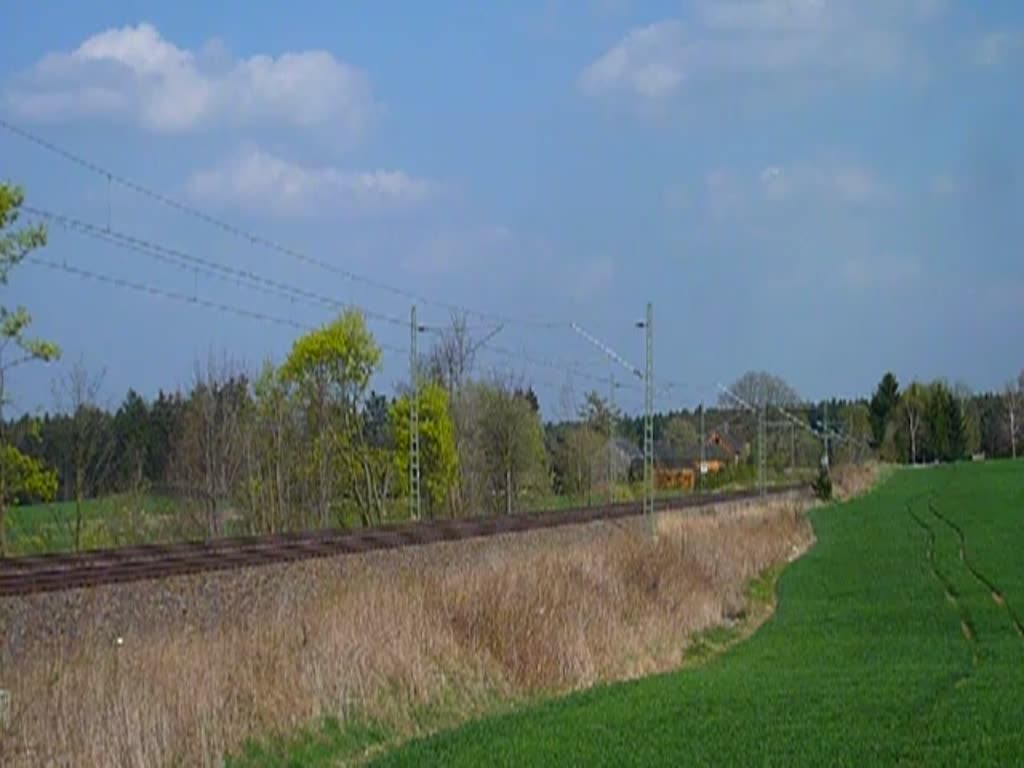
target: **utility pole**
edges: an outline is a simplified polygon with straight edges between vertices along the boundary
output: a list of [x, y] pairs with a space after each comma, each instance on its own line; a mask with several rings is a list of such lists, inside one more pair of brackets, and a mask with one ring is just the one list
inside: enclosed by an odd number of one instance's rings
[[421, 517], [420, 472], [419, 397], [418, 344], [419, 327], [417, 321], [417, 310], [414, 304], [411, 309], [410, 368], [410, 445], [409, 468], [410, 494], [410, 518], [418, 521]]
[[828, 401], [824, 401], [823, 414], [824, 450], [823, 465], [826, 471], [828, 471], [830, 467], [830, 440], [828, 416]]
[[791, 461], [791, 469], [794, 473], [796, 470], [796, 455], [795, 424], [790, 423]]
[[653, 304], [648, 301], [646, 316], [646, 321], [642, 324], [646, 331], [645, 409], [644, 438], [644, 477], [645, 489], [644, 512], [649, 522], [652, 537], [656, 536], [656, 522], [654, 516], [654, 494], [655, 488], [654, 465], [654, 432], [653, 423], [654, 401], [654, 387]]
[[766, 495], [766, 477], [767, 467], [766, 444], [766, 429], [767, 392], [763, 382], [761, 386], [758, 414], [758, 466], [759, 464], [758, 482], [759, 492], [762, 497]]
[[609, 382], [608, 425], [608, 503], [614, 503], [615, 499], [614, 484], [615, 486], [614, 467], [614, 425], [615, 379], [614, 373], [611, 372]]
[[700, 405], [700, 464], [699, 469], [699, 488], [702, 493], [704, 489], [704, 480], [706, 469], [706, 443], [705, 420], [705, 408], [703, 402]]

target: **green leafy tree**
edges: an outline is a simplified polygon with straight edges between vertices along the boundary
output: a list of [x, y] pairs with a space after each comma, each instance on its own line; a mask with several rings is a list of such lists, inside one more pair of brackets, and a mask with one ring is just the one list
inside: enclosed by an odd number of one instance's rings
[[[3, 451], [3, 458], [0, 462], [0, 556], [6, 555], [6, 515], [9, 504], [30, 487], [36, 491], [43, 491], [50, 488], [50, 477], [53, 482], [49, 497], [56, 493], [56, 475], [47, 472], [38, 461], [23, 454], [7, 441], [3, 432], [5, 423], [4, 410], [9, 401], [6, 385], [8, 375], [15, 368], [33, 361], [52, 361], [60, 356], [60, 348], [52, 342], [30, 338], [26, 333], [32, 319], [27, 310], [20, 306], [12, 310], [0, 305], [0, 447]], [[0, 184], [0, 285], [7, 285], [11, 271], [33, 250], [46, 244], [46, 230], [42, 225], [15, 228], [24, 199], [23, 191], [18, 187], [8, 184]]]
[[[434, 516], [445, 504], [458, 478], [458, 457], [455, 439], [455, 431], [447, 389], [439, 383], [430, 382], [422, 385], [418, 394], [421, 482], [427, 504], [427, 516]], [[409, 482], [410, 412], [410, 394], [395, 401], [391, 408], [390, 415], [394, 431], [396, 448], [394, 459], [400, 491], [407, 496], [410, 492]]]
[[479, 384], [479, 449], [482, 453], [484, 478], [487, 489], [487, 505], [492, 511], [510, 513], [516, 509], [521, 498], [548, 490], [550, 486], [542, 425], [529, 400], [503, 383]]
[[281, 369], [281, 381], [293, 388], [304, 410], [309, 449], [309, 459], [306, 473], [313, 488], [312, 501], [321, 525], [329, 525], [336, 511], [338, 479], [343, 480], [341, 487], [353, 488], [358, 475], [365, 472], [366, 448], [360, 416], [360, 408], [373, 374], [380, 366], [381, 350], [366, 325], [363, 315], [355, 310], [347, 310], [334, 321], [298, 339]]
[[147, 459], [150, 440], [150, 418], [149, 407], [144, 398], [133, 389], [129, 389], [124, 400], [115, 413], [113, 427], [117, 444], [118, 470], [118, 484], [123, 488], [140, 485]]
[[52, 500], [56, 494], [58, 481], [56, 471], [47, 468], [36, 458], [26, 455], [11, 444], [0, 445], [0, 499], [5, 507], [18, 502], [43, 502]]
[[945, 383], [941, 381], [935, 381], [926, 388], [925, 413], [925, 457], [931, 460], [946, 461], [952, 457], [954, 446], [954, 418], [958, 429], [959, 413], [951, 413], [955, 401]]
[[960, 402], [957, 398], [951, 397], [947, 403], [949, 413], [950, 431], [949, 452], [946, 457], [948, 461], [957, 461], [963, 459], [967, 454], [967, 436], [965, 430], [965, 422]]
[[674, 456], [679, 457], [685, 456], [687, 452], [699, 447], [700, 438], [697, 430], [691, 421], [680, 415], [675, 415], [668, 420], [662, 432], [662, 439]]
[[900, 396], [898, 380], [891, 372], [887, 372], [881, 380], [870, 402], [870, 415], [874, 444], [879, 447], [883, 444], [887, 426], [895, 411], [898, 406]]

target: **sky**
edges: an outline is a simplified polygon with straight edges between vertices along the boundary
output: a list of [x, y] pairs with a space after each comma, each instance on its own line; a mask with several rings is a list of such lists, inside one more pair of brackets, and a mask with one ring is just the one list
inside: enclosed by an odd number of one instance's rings
[[188, 384], [198, 363], [227, 354], [249, 370], [285, 356], [296, 336], [352, 305], [362, 308], [385, 356], [374, 386], [387, 393], [408, 377], [410, 305], [417, 304], [423, 350], [458, 306], [479, 338], [496, 331], [476, 359], [480, 374], [519, 378], [538, 390], [546, 416], [563, 416], [614, 372], [619, 404], [636, 413], [644, 403], [639, 381], [571, 327], [574, 322], [635, 367], [644, 367], [644, 332], [635, 325], [652, 301], [658, 409], [715, 401], [716, 387], [753, 368], [784, 376], [806, 398], [868, 395], [886, 369], [902, 379], [946, 377], [980, 390], [997, 388], [1024, 365], [1021, 331], [1024, 306], [1024, 6], [1015, 0], [735, 0], [472, 3], [84, 2], [13, 4], [4, 9], [5, 44], [0, 50], [0, 178], [23, 185], [33, 218], [49, 215], [50, 244], [14, 272], [0, 302], [29, 308], [35, 334], [61, 343], [62, 363], [19, 367], [10, 377], [15, 414], [53, 406], [51, 382], [77, 360], [104, 377], [103, 396], [115, 405], [130, 386], [148, 396]]

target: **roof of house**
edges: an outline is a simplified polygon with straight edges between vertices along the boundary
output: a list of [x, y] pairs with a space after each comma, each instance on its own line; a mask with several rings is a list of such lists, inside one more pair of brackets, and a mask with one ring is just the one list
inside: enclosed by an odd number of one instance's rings
[[637, 445], [628, 439], [623, 437], [616, 437], [613, 442], [615, 449], [618, 453], [630, 460], [643, 459], [643, 454]]

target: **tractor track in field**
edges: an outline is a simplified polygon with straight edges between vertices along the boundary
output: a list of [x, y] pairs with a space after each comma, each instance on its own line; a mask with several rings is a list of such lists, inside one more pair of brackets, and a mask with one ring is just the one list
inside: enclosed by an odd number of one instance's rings
[[907, 500], [906, 505], [907, 514], [925, 534], [927, 538], [926, 556], [931, 573], [942, 587], [946, 598], [956, 610], [960, 618], [961, 629], [972, 656], [972, 660], [975, 667], [980, 661], [980, 657], [975, 626], [969, 610], [960, 599], [959, 593], [949, 577], [945, 575], [939, 567], [936, 558], [936, 531], [926, 521], [913, 510], [914, 503], [926, 498], [926, 494]]
[[[935, 492], [931, 491], [912, 496], [905, 501], [905, 507], [909, 517], [927, 536], [926, 555], [929, 569], [934, 579], [942, 586], [946, 599], [957, 612], [964, 640], [971, 653], [971, 666], [965, 670], [958, 670], [936, 693], [918, 703], [910, 717], [910, 721], [917, 723], [924, 722], [929, 714], [944, 700], [970, 681], [982, 661], [982, 657], [972, 617], [968, 609], [963, 603], [955, 586], [939, 568], [936, 558], [936, 547], [937, 535], [935, 529], [923, 518], [914, 511], [913, 505], [925, 501], [930, 505]], [[898, 756], [897, 764], [918, 766], [921, 762], [911, 747]]]
[[966, 533], [961, 527], [947, 516], [940, 512], [933, 499], [929, 498], [928, 503], [929, 510], [934, 517], [956, 534], [959, 541], [959, 556], [962, 563], [975, 580], [988, 590], [994, 602], [999, 606], [1004, 609], [1014, 630], [1019, 637], [1024, 641], [1024, 623], [1006, 598], [1005, 594], [994, 581], [984, 574], [972, 560], [968, 552]]

